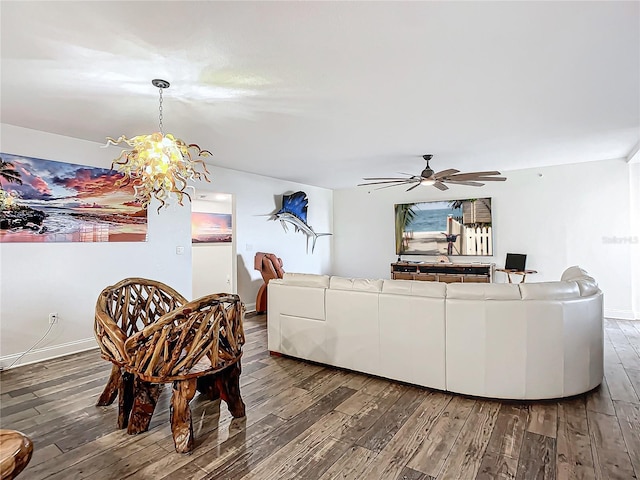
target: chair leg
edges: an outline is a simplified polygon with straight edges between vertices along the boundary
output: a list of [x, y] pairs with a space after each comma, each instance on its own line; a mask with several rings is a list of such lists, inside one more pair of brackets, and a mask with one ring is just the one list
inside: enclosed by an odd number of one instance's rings
[[118, 423], [118, 428], [122, 429], [127, 427], [134, 400], [134, 375], [127, 372], [123, 372], [118, 391], [119, 402]]
[[189, 453], [193, 448], [193, 428], [189, 403], [195, 394], [196, 388], [196, 378], [184, 380], [175, 381], [173, 385], [173, 393], [171, 403], [170, 416], [171, 426], [175, 448], [178, 453]]
[[155, 384], [143, 381], [136, 377], [134, 381], [134, 397], [133, 404], [127, 429], [127, 434], [136, 434], [144, 432], [148, 430], [155, 408], [163, 386], [162, 384]]
[[121, 368], [117, 365], [113, 365], [111, 373], [108, 381], [103, 392], [99, 398], [96, 406], [106, 406], [111, 404], [115, 399], [118, 393], [119, 388], [122, 377]]
[[241, 397], [240, 390], [241, 361], [239, 360], [234, 364], [216, 376], [216, 383], [220, 392], [220, 396], [227, 404], [229, 410], [234, 418], [245, 417], [245, 405]]

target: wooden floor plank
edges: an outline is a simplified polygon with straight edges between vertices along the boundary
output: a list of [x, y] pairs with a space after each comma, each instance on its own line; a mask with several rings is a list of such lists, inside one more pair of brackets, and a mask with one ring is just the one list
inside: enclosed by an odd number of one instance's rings
[[395, 384], [376, 397], [365, 393], [367, 400], [363, 405], [361, 409], [353, 413], [348, 421], [339, 432], [334, 433], [334, 438], [347, 443], [355, 443], [375, 424], [379, 421], [382, 416], [386, 415], [388, 410], [398, 401], [404, 391], [404, 386]]
[[615, 400], [614, 404], [622, 433], [626, 446], [631, 461], [637, 478], [640, 478], [640, 405], [632, 404]]
[[615, 415], [615, 411], [608, 387], [605, 378], [600, 386], [586, 395], [587, 409], [593, 411], [610, 415]]
[[259, 443], [250, 443], [250, 447], [229, 458], [221, 464], [208, 462], [204, 464], [198, 464], [208, 472], [213, 467], [214, 473], [222, 478], [241, 478], [249, 473], [260, 464], [263, 460], [279, 450], [285, 445], [312, 426], [321, 418], [354, 393], [354, 390], [344, 387], [340, 387], [321, 399], [302, 414], [291, 419], [279, 428], [274, 429], [270, 436]]
[[556, 402], [541, 402], [539, 403], [532, 403], [529, 407], [529, 423], [527, 427], [527, 431], [541, 435], [547, 436], [552, 438], [556, 438], [557, 426], [557, 419], [558, 407]]
[[625, 368], [625, 372], [634, 389], [637, 396], [640, 397], [640, 368], [637, 369]]
[[495, 427], [492, 432], [486, 451], [497, 455], [492, 458], [497, 458], [501, 456], [506, 456], [518, 459], [521, 448], [525, 430], [528, 424], [529, 412], [527, 406], [507, 403], [501, 405], [496, 422]]
[[605, 480], [628, 480], [634, 477], [633, 468], [619, 423], [617, 417], [603, 414], [597, 412], [587, 411], [588, 422], [592, 455], [597, 478]]
[[477, 402], [461, 396], [452, 398], [434, 423], [429, 429], [423, 441], [406, 464], [411, 468], [431, 476], [437, 477], [472, 410]]
[[408, 467], [404, 467], [395, 479], [400, 480], [432, 480], [433, 477], [424, 474], [424, 473], [413, 470]]
[[[322, 417], [310, 428], [302, 432], [278, 449], [274, 449], [270, 455], [257, 464], [243, 476], [233, 477], [238, 479], [251, 480], [260, 480], [271, 477], [280, 479], [299, 478], [318, 478], [348, 449], [350, 445], [331, 438], [331, 434], [347, 421], [348, 416], [334, 409]], [[309, 469], [313, 473], [308, 473]]]
[[[427, 435], [433, 427], [437, 419], [441, 417], [445, 408], [450, 403], [450, 397], [439, 392], [426, 392], [423, 401], [371, 463], [361, 476], [362, 479], [371, 480], [378, 480], [401, 477], [401, 473], [408, 467], [407, 463], [412, 458], [423, 443]], [[423, 478], [431, 478], [426, 474]]]
[[356, 445], [353, 445], [343, 453], [343, 455], [328, 469], [317, 479], [320, 480], [357, 480], [363, 473], [371, 462], [376, 456], [375, 452]]
[[[640, 356], [637, 350], [633, 347], [624, 334], [621, 333], [620, 340], [615, 343], [614, 347], [622, 365], [626, 368], [632, 368], [637, 367], [640, 363]], [[624, 341], [621, 339], [624, 338]]]
[[607, 337], [604, 342], [604, 358], [605, 364], [620, 364], [621, 362], [616, 350], [611, 340]]
[[491, 452], [487, 452], [483, 457], [477, 474], [474, 480], [512, 480], [516, 478], [517, 469], [518, 463], [517, 459], [506, 455], [502, 455]]
[[377, 420], [355, 443], [360, 446], [378, 452], [382, 450], [409, 417], [417, 408], [423, 400], [425, 395], [424, 389], [413, 387], [405, 387], [406, 389], [401, 395], [396, 403], [389, 408], [386, 413]]
[[554, 480], [557, 478], [556, 473], [556, 442], [555, 438], [528, 431], [525, 434], [517, 471], [516, 476], [516, 480]]
[[640, 321], [630, 321], [618, 320], [617, 322], [619, 329], [623, 332], [632, 348], [633, 348], [640, 354]]
[[215, 441], [204, 444], [193, 452], [191, 462], [176, 469], [168, 469], [162, 479], [180, 480], [187, 479], [194, 480], [210, 476], [211, 472], [215, 472], [217, 467], [236, 455], [241, 456], [252, 444], [257, 444], [287, 422], [273, 415], [267, 415], [254, 422], [250, 412], [245, 429], [240, 431], [224, 440], [219, 442]]
[[586, 408], [584, 398], [580, 398], [559, 403], [558, 414], [557, 447], [557, 474], [556, 479], [561, 480], [579, 479], [588, 480], [595, 480], [596, 475], [592, 457]]
[[609, 390], [611, 395], [611, 399], [635, 403], [640, 403], [640, 400], [622, 364], [612, 364], [608, 365], [605, 365], [605, 373]]
[[492, 401], [483, 401], [475, 404], [459, 436], [442, 468], [441, 473], [437, 476], [441, 480], [462, 480], [470, 478], [475, 478], [478, 472], [495, 424], [501, 403]]

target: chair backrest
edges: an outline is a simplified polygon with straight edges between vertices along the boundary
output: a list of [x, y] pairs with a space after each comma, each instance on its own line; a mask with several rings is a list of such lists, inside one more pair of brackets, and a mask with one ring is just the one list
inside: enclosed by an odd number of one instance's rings
[[128, 278], [102, 290], [96, 304], [94, 332], [104, 357], [116, 363], [122, 364], [127, 361], [124, 349], [124, 341], [129, 337], [155, 322], [164, 315], [187, 303], [186, 299], [172, 288], [160, 282], [142, 278]]
[[243, 326], [244, 306], [237, 295], [229, 294], [211, 294], [189, 302], [160, 318], [126, 340], [125, 349], [131, 370], [143, 380], [151, 382], [163, 382], [186, 379], [221, 370], [234, 363], [240, 358], [245, 340]]
[[110, 287], [105, 288], [99, 298], [98, 303], [104, 305], [104, 309], [125, 333], [129, 337], [166, 314], [187, 303], [186, 299], [172, 288], [160, 282], [141, 278], [128, 278]]
[[271, 280], [277, 278], [282, 278], [284, 274], [282, 259], [271, 253], [257, 252], [255, 259], [255, 269], [259, 270], [265, 283], [267, 283]]

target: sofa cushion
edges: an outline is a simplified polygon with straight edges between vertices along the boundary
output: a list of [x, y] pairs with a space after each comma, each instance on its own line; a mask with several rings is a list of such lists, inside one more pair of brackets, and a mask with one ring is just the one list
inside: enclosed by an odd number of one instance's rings
[[446, 288], [446, 297], [449, 299], [464, 299], [487, 300], [521, 300], [521, 294], [517, 284], [509, 284], [489, 283], [485, 284], [477, 283], [449, 283]]
[[404, 295], [438, 298], [444, 298], [446, 291], [446, 284], [442, 282], [416, 281], [406, 280], [383, 280], [382, 293]]
[[583, 297], [590, 296], [596, 294], [600, 291], [597, 283], [593, 277], [587, 276], [575, 280], [578, 285], [580, 291], [580, 295]]
[[566, 269], [563, 273], [561, 277], [561, 281], [570, 281], [585, 277], [589, 277], [589, 274], [585, 270], [580, 267], [576, 265], [577, 266], [572, 266]]
[[310, 274], [300, 273], [289, 273], [287, 272], [283, 274], [282, 284], [311, 287], [329, 288], [329, 276], [327, 275]]
[[337, 290], [348, 290], [372, 292], [380, 292], [382, 288], [383, 280], [379, 279], [370, 279], [348, 278], [333, 276], [330, 279], [329, 288]]
[[578, 285], [575, 281], [557, 281], [553, 282], [527, 283], [518, 284], [523, 300], [553, 300], [575, 298], [580, 297], [580, 291]]

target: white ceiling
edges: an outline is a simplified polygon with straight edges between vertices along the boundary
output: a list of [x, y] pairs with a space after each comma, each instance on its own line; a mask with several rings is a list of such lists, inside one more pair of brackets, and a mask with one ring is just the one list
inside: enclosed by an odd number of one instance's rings
[[640, 141], [640, 2], [185, 2], [34, 2], [1, 1], [1, 120], [5, 123], [103, 143], [106, 136], [132, 136], [157, 130], [158, 91], [149, 81], [162, 77], [173, 84], [164, 94], [165, 130], [214, 152], [211, 164], [331, 188], [353, 187], [365, 176], [389, 176], [398, 172], [419, 173], [425, 165], [420, 155], [433, 152], [435, 171], [453, 167], [463, 170], [500, 170], [626, 157]]

